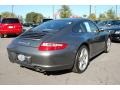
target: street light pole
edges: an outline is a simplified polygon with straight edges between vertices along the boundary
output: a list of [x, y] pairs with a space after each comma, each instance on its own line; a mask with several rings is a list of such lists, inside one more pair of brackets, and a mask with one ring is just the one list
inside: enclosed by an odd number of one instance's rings
[[91, 4], [89, 7], [89, 15], [91, 15]]
[[54, 18], [54, 5], [52, 6], [53, 12], [53, 20]]

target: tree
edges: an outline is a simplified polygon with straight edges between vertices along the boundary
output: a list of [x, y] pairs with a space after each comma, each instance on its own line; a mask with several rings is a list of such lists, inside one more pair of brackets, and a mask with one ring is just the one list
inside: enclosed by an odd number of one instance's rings
[[109, 9], [106, 13], [107, 20], [108, 19], [115, 19], [116, 18], [115, 11], [114, 11], [111, 9]]
[[70, 9], [69, 6], [65, 5], [62, 5], [61, 9], [60, 10], [60, 17], [63, 18], [67, 18], [71, 16], [72, 14]]
[[16, 18], [16, 15], [14, 13], [8, 12], [2, 12], [1, 15], [2, 18]]
[[117, 17], [114, 19], [119, 20], [120, 18], [120, 17], [115, 16]]
[[88, 18], [92, 20], [96, 20], [96, 15], [93, 13], [91, 13]]
[[104, 13], [99, 15], [99, 20], [107, 20], [114, 19], [112, 20], [116, 19], [119, 19], [119, 17], [117, 17], [114, 10], [110, 9], [106, 12], [104, 12]]
[[39, 13], [33, 12], [29, 12], [31, 13], [27, 13], [26, 18], [26, 22], [33, 23], [37, 23], [41, 22], [42, 18], [43, 20], [43, 15]]
[[98, 19], [101, 20], [106, 20], [106, 16], [103, 12], [103, 14], [100, 14]]
[[0, 20], [2, 16], [0, 13]]
[[82, 16], [85, 18], [87, 18], [87, 15], [85, 14]]

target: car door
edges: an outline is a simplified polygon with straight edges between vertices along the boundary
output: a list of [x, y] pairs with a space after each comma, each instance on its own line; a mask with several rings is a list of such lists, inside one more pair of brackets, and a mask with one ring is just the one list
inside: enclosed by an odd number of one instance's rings
[[83, 24], [85, 25], [86, 29], [87, 32], [90, 38], [91, 47], [93, 55], [93, 56], [97, 54], [102, 51], [105, 46], [104, 38], [104, 34], [101, 32], [99, 32], [99, 30], [95, 23], [92, 23], [94, 22], [87, 20], [89, 21], [84, 21]]

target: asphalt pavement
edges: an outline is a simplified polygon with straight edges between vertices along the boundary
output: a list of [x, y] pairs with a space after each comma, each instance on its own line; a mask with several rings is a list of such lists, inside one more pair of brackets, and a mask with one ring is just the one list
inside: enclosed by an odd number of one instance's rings
[[3, 85], [9, 85], [7, 84], [14, 85], [18, 84], [21, 85], [31, 84], [42, 85], [54, 85], [52, 84], [59, 85], [95, 85], [104, 85], [109, 84], [109, 85], [113, 84], [118, 85], [120, 84], [120, 43], [112, 43], [111, 49], [110, 53], [103, 53], [96, 57], [91, 61], [89, 66], [88, 67], [88, 68], [84, 73], [80, 74], [74, 73], [70, 71], [67, 70], [63, 71], [51, 72], [47, 75], [45, 75], [42, 73], [37, 72], [33, 70], [26, 68], [21, 68], [19, 65], [11, 63], [8, 58], [7, 52], [6, 48], [9, 43], [10, 43], [13, 38], [3, 38], [1, 39], [0, 40], [0, 84]]

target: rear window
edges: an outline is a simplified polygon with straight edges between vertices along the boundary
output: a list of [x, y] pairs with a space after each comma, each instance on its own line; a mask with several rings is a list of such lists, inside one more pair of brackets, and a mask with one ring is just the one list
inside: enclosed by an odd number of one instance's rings
[[20, 20], [16, 19], [11, 18], [13, 19], [8, 18], [10, 19], [4, 19], [3, 18], [2, 23], [8, 23], [6, 24], [15, 23], [19, 23], [19, 21]]
[[33, 30], [44, 31], [58, 30], [62, 29], [71, 25], [73, 23], [71, 21], [57, 20], [53, 20], [45, 22], [38, 26], [33, 29]]

